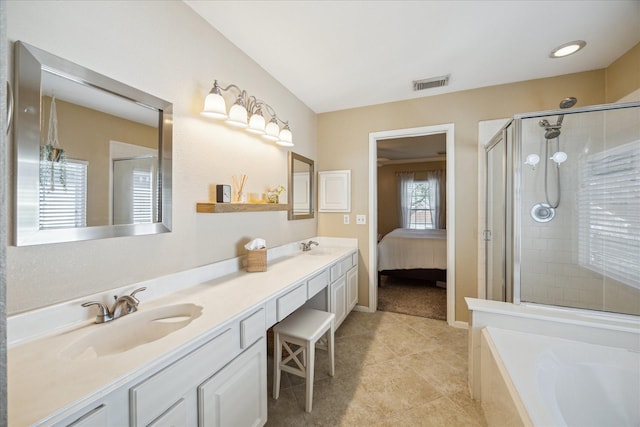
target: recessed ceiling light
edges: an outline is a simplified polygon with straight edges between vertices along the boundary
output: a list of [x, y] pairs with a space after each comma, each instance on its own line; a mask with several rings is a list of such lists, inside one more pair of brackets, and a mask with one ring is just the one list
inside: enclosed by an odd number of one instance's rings
[[581, 40], [571, 41], [573, 42], [566, 43], [558, 47], [551, 51], [548, 57], [554, 58], [558, 58], [567, 56], [572, 54], [580, 50], [586, 46], [586, 42]]

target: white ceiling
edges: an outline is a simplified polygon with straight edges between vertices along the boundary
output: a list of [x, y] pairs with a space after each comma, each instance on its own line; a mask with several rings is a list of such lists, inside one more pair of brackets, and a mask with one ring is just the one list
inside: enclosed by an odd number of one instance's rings
[[[320, 113], [558, 75], [604, 68], [640, 41], [640, 1], [636, 0], [467, 1], [220, 1], [184, 0], [200, 15], [314, 111]], [[582, 51], [562, 59], [552, 59], [547, 56], [553, 48], [572, 40], [586, 40], [587, 46]], [[414, 93], [411, 81], [450, 74], [449, 86]]]

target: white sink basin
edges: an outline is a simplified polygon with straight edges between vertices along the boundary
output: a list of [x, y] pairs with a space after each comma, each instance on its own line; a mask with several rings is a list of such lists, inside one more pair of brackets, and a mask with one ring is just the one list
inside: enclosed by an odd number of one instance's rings
[[64, 359], [79, 360], [95, 359], [101, 357], [121, 353], [142, 345], [155, 341], [187, 326], [193, 320], [200, 316], [202, 312], [202, 306], [186, 303], [155, 308], [147, 311], [142, 308], [137, 312], [125, 316], [101, 325], [97, 325], [94, 331], [70, 344], [60, 352], [60, 358]]
[[323, 248], [315, 247], [317, 248], [313, 248], [308, 251], [303, 252], [303, 254], [315, 256], [325, 255], [329, 255], [333, 253], [336, 249], [328, 248]]

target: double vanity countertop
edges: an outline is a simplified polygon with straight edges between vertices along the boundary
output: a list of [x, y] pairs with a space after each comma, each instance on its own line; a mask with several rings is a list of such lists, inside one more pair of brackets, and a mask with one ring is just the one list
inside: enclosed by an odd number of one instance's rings
[[[105, 324], [94, 324], [93, 318], [45, 335], [8, 346], [8, 398], [9, 420], [11, 425], [30, 425], [66, 408], [77, 406], [98, 396], [103, 396], [136, 378], [153, 372], [201, 345], [205, 340], [214, 337], [224, 325], [256, 310], [270, 300], [357, 250], [357, 241], [353, 239], [328, 239], [338, 245], [325, 246], [320, 238], [321, 245], [308, 252], [298, 251], [283, 255], [269, 262], [267, 271], [250, 273], [238, 271], [146, 301], [144, 291], [136, 296], [141, 300], [138, 311]], [[100, 329], [109, 335], [108, 328], [118, 328], [119, 322], [133, 321], [135, 316], [142, 316], [150, 311], [180, 304], [190, 308], [192, 304], [202, 307], [201, 313], [196, 314], [188, 325], [154, 341], [139, 345], [122, 352], [100, 356], [86, 352], [70, 357], [64, 351], [91, 334], [100, 335]], [[127, 335], [128, 328], [119, 328]], [[91, 314], [97, 308], [91, 307]]]

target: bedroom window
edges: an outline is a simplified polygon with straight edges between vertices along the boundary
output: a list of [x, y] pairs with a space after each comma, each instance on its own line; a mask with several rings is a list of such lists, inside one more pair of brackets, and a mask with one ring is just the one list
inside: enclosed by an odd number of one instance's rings
[[410, 215], [409, 228], [414, 229], [433, 229], [433, 212], [430, 201], [430, 188], [429, 181], [425, 180], [414, 180], [411, 186], [411, 192]]

